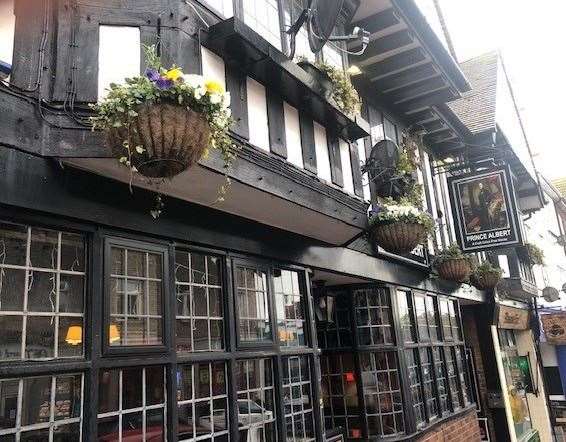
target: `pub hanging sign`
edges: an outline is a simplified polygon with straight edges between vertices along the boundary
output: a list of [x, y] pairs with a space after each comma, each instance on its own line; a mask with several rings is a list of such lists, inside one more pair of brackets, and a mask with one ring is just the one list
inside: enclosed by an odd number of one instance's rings
[[547, 343], [557, 345], [566, 345], [566, 312], [560, 312], [558, 313], [544, 314], [540, 316]]
[[477, 252], [496, 248], [513, 246], [522, 244], [522, 238], [517, 207], [510, 169], [506, 167], [500, 167], [485, 171], [452, 177], [448, 179], [456, 233], [459, 245], [464, 252]]

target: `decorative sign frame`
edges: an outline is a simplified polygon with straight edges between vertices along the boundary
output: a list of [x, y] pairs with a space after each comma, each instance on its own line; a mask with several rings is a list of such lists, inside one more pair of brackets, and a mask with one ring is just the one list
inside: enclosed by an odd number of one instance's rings
[[448, 178], [448, 184], [457, 239], [461, 249], [465, 252], [477, 252], [502, 247], [509, 247], [523, 244], [522, 232], [515, 192], [511, 172], [508, 165], [487, 170]]
[[557, 345], [566, 345], [566, 312], [554, 313], [544, 314], [540, 315], [541, 320], [547, 343]]
[[508, 329], [521, 330], [526, 330], [529, 326], [529, 310], [526, 310], [502, 305], [498, 305], [497, 319], [497, 324], [499, 328]]

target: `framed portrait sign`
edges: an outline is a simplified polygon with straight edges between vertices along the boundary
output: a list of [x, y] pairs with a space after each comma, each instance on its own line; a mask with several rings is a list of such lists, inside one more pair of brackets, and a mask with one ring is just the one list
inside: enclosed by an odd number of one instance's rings
[[448, 183], [454, 218], [456, 235], [459, 245], [464, 252], [477, 252], [502, 247], [508, 247], [522, 244], [522, 235], [514, 189], [510, 169], [507, 166], [448, 178]]

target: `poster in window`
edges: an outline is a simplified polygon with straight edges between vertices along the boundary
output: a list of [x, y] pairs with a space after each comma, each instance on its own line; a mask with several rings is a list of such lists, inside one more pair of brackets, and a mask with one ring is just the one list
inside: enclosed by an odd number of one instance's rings
[[560, 312], [558, 313], [544, 314], [540, 316], [547, 344], [555, 345], [566, 345], [566, 312]]
[[451, 201], [454, 214], [455, 228], [459, 245], [464, 252], [477, 252], [496, 248], [513, 246], [522, 244], [522, 238], [517, 207], [511, 174], [509, 167], [501, 167], [485, 171], [452, 177], [448, 179]]

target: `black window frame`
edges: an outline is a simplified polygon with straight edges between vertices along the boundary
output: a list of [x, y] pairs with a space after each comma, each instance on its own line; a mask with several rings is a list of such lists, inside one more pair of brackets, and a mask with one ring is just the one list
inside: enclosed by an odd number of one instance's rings
[[[446, 352], [459, 348], [461, 353], [465, 347], [459, 302], [458, 298], [400, 286], [384, 284], [355, 284], [357, 285], [339, 286], [318, 289], [317, 297], [335, 295], [349, 298], [350, 320], [354, 337], [352, 345], [329, 348], [322, 348], [322, 355], [330, 356], [337, 352], [352, 352], [355, 356], [355, 374], [358, 385], [358, 397], [363, 438], [368, 440], [368, 423], [365, 411], [365, 398], [361, 377], [360, 354], [368, 352], [395, 352], [398, 362], [398, 374], [402, 394], [405, 429], [403, 434], [381, 436], [390, 440], [405, 439], [419, 432], [426, 430], [440, 421], [467, 410], [475, 404], [468, 394], [468, 401], [462, 401], [462, 388], [469, 392], [467, 367], [455, 360], [454, 366], [467, 372], [456, 378], [458, 404], [454, 407], [451, 401], [452, 396], [449, 384], [446, 362]], [[372, 287], [388, 290], [391, 302], [392, 322], [391, 326], [394, 337], [394, 345], [362, 345], [360, 341], [354, 296], [357, 289]], [[424, 401], [424, 411], [425, 421], [417, 425], [412, 403], [405, 398], [411, 398], [408, 361], [404, 352], [414, 350], [419, 380], [419, 388]], [[460, 333], [455, 339], [445, 340], [438, 303], [441, 299], [454, 303], [455, 321], [454, 326], [458, 325]], [[405, 295], [410, 303], [409, 310], [414, 340], [410, 342], [403, 340], [402, 327], [398, 299], [399, 294]], [[424, 385], [425, 377], [421, 361], [423, 350], [427, 352], [430, 362], [428, 375], [431, 379], [433, 393], [437, 410], [436, 414], [432, 413], [428, 403]], [[422, 336], [416, 321], [415, 297], [422, 297], [425, 305], [425, 317], [428, 336]], [[439, 389], [435, 352], [439, 355], [446, 390], [447, 408], [443, 413]], [[328, 324], [317, 321], [317, 330], [320, 335], [327, 332]], [[333, 422], [333, 417], [324, 416], [326, 422]], [[315, 296], [314, 303], [318, 300]]]
[[[170, 345], [170, 331], [166, 325], [172, 320], [170, 308], [171, 303], [167, 301], [168, 294], [172, 294], [170, 271], [170, 246], [163, 242], [154, 242], [109, 235], [104, 237], [103, 292], [102, 343], [102, 352], [104, 356], [109, 356], [135, 354], [155, 354], [167, 352]], [[111, 346], [109, 343], [109, 334], [111, 299], [110, 301], [111, 291], [110, 287], [111, 281], [111, 250], [113, 246], [119, 247], [125, 249], [162, 254], [161, 301], [162, 316], [161, 323], [161, 328], [162, 344], [153, 345], [119, 346]]]

